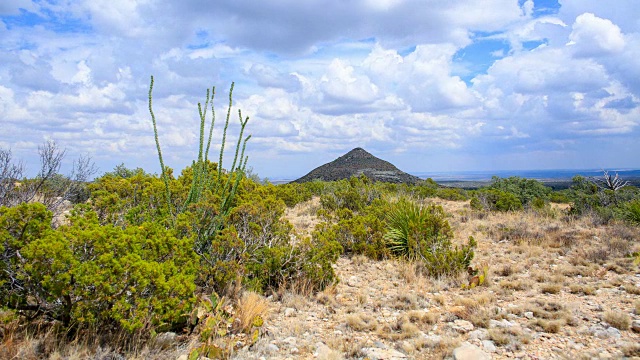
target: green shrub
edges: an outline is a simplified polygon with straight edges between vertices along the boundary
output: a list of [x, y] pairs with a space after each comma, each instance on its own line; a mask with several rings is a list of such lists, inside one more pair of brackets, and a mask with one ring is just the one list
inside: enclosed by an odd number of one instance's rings
[[453, 246], [451, 242], [453, 234], [442, 207], [434, 205], [423, 207], [406, 200], [400, 200], [388, 214], [388, 230], [384, 237], [390, 249], [394, 255], [419, 262], [429, 276], [437, 277], [457, 274], [467, 268], [474, 256], [475, 241], [471, 236], [468, 243], [461, 247]]
[[503, 211], [503, 212], [521, 210], [523, 206], [519, 199], [512, 193], [494, 189], [482, 189], [477, 191], [471, 202], [471, 207], [476, 210]]
[[372, 205], [366, 208], [360, 213], [354, 213], [350, 210], [344, 209], [337, 211], [334, 218], [330, 218], [329, 221], [318, 224], [314, 232], [314, 237], [319, 238], [321, 233], [324, 238], [335, 239], [341, 246], [343, 250], [343, 254], [350, 256], [361, 254], [377, 260], [388, 257], [390, 254], [383, 237], [385, 229], [384, 212], [383, 208], [387, 204], [383, 201], [377, 199]]
[[570, 199], [566, 191], [562, 190], [564, 191], [553, 191], [550, 195], [548, 200], [554, 203], [570, 203]]
[[636, 225], [640, 225], [640, 200], [634, 200], [629, 202], [624, 206], [622, 210], [624, 219], [631, 223]]
[[458, 201], [464, 201], [469, 200], [465, 190], [456, 188], [439, 188], [436, 193], [439, 198], [447, 200]]
[[537, 180], [521, 178], [515, 176], [507, 178], [500, 178], [495, 175], [492, 179], [492, 183], [488, 188], [497, 190], [515, 195], [522, 205], [526, 207], [530, 206], [535, 199], [540, 199], [545, 202], [549, 201], [549, 196], [552, 190]]
[[193, 241], [189, 238], [177, 238], [175, 230], [168, 230], [152, 222], [125, 228], [99, 225], [97, 215], [83, 206], [74, 211], [69, 224], [54, 230], [50, 227], [51, 214], [40, 204], [22, 204], [13, 208], [0, 208], [0, 229], [3, 258], [0, 298], [9, 308], [62, 321], [67, 326], [91, 326], [97, 328], [110, 328], [115, 325], [129, 331], [152, 328], [167, 329], [181, 326], [194, 301], [195, 279], [198, 258], [192, 249]]
[[309, 188], [302, 184], [296, 183], [290, 183], [278, 185], [274, 187], [275, 196], [285, 202], [288, 207], [292, 207], [299, 203], [310, 200], [312, 196], [312, 192]]
[[380, 189], [380, 185], [373, 184], [366, 176], [362, 175], [359, 177], [352, 176], [349, 180], [342, 180], [333, 182], [332, 186], [335, 187], [334, 191], [323, 194], [320, 199], [321, 205], [325, 210], [331, 211], [335, 211], [339, 209], [348, 209], [355, 212], [359, 212], [372, 203], [375, 199], [380, 199], [382, 195]]

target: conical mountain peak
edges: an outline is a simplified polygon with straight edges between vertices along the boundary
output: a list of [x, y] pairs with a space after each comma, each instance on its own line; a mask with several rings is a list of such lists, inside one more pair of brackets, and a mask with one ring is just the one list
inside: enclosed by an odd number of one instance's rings
[[390, 163], [380, 159], [371, 154], [362, 148], [358, 147], [341, 156], [333, 161], [316, 168], [306, 175], [294, 182], [304, 182], [316, 180], [333, 181], [349, 178], [353, 176], [359, 176], [363, 174], [374, 181], [390, 182], [395, 183], [418, 183], [421, 179], [403, 172]]

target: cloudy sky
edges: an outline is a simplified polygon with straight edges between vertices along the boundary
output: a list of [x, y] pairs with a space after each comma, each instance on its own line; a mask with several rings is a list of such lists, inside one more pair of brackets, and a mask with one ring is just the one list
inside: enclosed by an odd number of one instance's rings
[[[207, 88], [216, 85], [217, 135], [221, 134], [221, 120], [231, 82], [235, 81], [234, 106], [250, 117], [247, 130], [253, 136], [248, 145], [249, 164], [260, 177], [294, 178], [359, 146], [409, 172], [530, 169], [640, 168], [640, 10], [636, 0], [280, 0], [269, 1], [167, 0], [1, 0], [0, 9], [0, 148], [9, 149], [33, 171], [37, 168], [37, 146], [50, 138], [66, 149], [69, 161], [81, 154], [90, 154], [102, 173], [121, 163], [159, 173], [147, 98], [150, 74], [155, 76], [154, 105], [166, 164], [180, 170], [197, 155], [198, 122], [197, 103], [203, 101]], [[232, 117], [232, 135], [237, 133], [237, 117]]]

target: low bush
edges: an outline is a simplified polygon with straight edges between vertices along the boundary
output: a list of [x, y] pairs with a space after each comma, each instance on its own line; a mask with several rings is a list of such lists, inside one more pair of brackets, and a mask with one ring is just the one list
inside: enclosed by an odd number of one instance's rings
[[469, 205], [475, 210], [501, 211], [503, 212], [521, 210], [523, 206], [520, 200], [512, 193], [494, 189], [482, 189], [476, 192]]
[[434, 205], [423, 207], [404, 199], [397, 202], [388, 214], [388, 229], [384, 237], [390, 250], [394, 255], [411, 260], [418, 261], [428, 275], [435, 277], [454, 275], [466, 270], [474, 256], [475, 240], [470, 236], [468, 244], [459, 247], [452, 245], [453, 232], [447, 220], [446, 215], [442, 207]]
[[3, 271], [0, 277], [0, 301], [8, 307], [33, 317], [41, 317], [61, 321], [65, 326], [103, 328], [111, 329], [115, 327], [130, 331], [145, 329], [171, 329], [183, 325], [194, 300], [195, 278], [199, 257], [192, 251], [193, 239], [177, 236], [176, 231], [166, 229], [154, 223], [143, 223], [139, 226], [123, 228], [111, 226], [100, 226], [97, 215], [86, 206], [77, 207], [70, 219], [70, 224], [54, 230], [50, 227], [51, 215], [42, 204], [33, 203], [0, 209], [0, 248]]

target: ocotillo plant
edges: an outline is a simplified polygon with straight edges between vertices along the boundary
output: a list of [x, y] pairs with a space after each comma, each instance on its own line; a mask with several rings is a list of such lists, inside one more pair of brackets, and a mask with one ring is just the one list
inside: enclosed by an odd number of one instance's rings
[[[183, 205], [178, 207], [174, 211], [171, 207], [171, 193], [167, 171], [163, 159], [157, 131], [157, 125], [152, 106], [152, 93], [154, 82], [153, 76], [151, 76], [149, 95], [149, 109], [153, 125], [154, 133], [163, 180], [165, 184], [165, 194], [170, 213], [175, 217], [186, 210], [189, 205], [199, 202], [207, 189], [215, 196], [220, 197], [220, 205], [218, 214], [210, 214], [204, 213], [199, 215], [204, 217], [213, 215], [214, 218], [202, 223], [209, 224], [204, 228], [195, 229], [199, 236], [196, 242], [196, 251], [201, 254], [207, 253], [210, 245], [209, 237], [215, 235], [224, 225], [224, 217], [228, 214], [237, 189], [244, 174], [248, 158], [244, 156], [247, 143], [251, 135], [244, 137], [244, 131], [250, 117], [243, 118], [240, 110], [238, 110], [240, 129], [234, 155], [234, 159], [226, 177], [223, 176], [223, 159], [226, 141], [226, 137], [232, 110], [234, 82], [232, 83], [229, 93], [229, 102], [221, 142], [219, 160], [215, 171], [209, 171], [208, 164], [208, 154], [210, 149], [215, 121], [215, 109], [213, 103], [215, 92], [215, 87], [207, 91], [204, 106], [198, 102], [198, 108], [200, 120], [199, 149], [197, 159], [192, 162], [193, 176], [191, 187]], [[204, 146], [205, 130], [207, 110], [211, 106], [211, 122], [208, 134], [206, 150]]]

